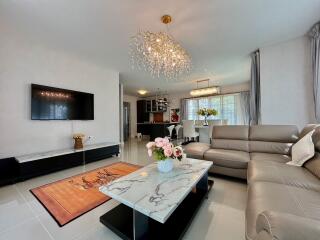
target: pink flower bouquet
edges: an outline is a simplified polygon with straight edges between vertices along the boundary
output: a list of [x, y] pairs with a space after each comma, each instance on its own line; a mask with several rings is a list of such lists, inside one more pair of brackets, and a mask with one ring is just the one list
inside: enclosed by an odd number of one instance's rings
[[146, 146], [148, 150], [148, 154], [150, 157], [153, 156], [155, 160], [156, 160], [161, 161], [159, 160], [174, 159], [181, 160], [183, 155], [183, 151], [181, 147], [179, 146], [175, 146], [171, 143], [170, 143], [168, 138], [158, 138], [160, 137], [156, 138], [154, 142], [150, 142], [146, 144]]

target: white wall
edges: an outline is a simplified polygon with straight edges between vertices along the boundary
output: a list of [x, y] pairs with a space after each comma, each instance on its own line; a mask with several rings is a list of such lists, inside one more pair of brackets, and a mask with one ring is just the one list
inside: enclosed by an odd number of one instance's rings
[[137, 134], [137, 103], [138, 97], [128, 95], [124, 95], [123, 97], [123, 101], [125, 102], [129, 102], [130, 104], [130, 133], [132, 138], [134, 138]]
[[[24, 40], [3, 34], [0, 32], [0, 143], [0, 158], [15, 156], [23, 154], [72, 147], [73, 143], [71, 137], [73, 132], [80, 132], [94, 137], [91, 143], [107, 141], [119, 142], [119, 73], [115, 71], [111, 71], [75, 56], [67, 53], [28, 43]], [[94, 94], [94, 112], [95, 116], [93, 121], [34, 121], [30, 120], [30, 84], [33, 83], [87, 92]]]
[[301, 37], [290, 41], [260, 49], [261, 69], [261, 116], [262, 124], [295, 124], [302, 128], [305, 124], [314, 122], [314, 112], [312, 92], [312, 81], [310, 55], [310, 44], [307, 37]]

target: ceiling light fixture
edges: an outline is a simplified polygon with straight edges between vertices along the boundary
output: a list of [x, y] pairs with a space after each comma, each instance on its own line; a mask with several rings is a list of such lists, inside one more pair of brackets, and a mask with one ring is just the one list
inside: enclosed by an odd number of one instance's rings
[[142, 89], [137, 91], [140, 95], [145, 95], [147, 92], [148, 91]]
[[[197, 88], [190, 91], [190, 95], [194, 97], [204, 96], [209, 95], [219, 94], [220, 92], [220, 87], [216, 86], [209, 87], [209, 79], [204, 79], [206, 80], [201, 80], [197, 81]], [[199, 88], [198, 86], [200, 82], [201, 83], [203, 82], [207, 82], [208, 84], [208, 86], [203, 88]]]
[[[145, 70], [150, 72], [152, 76], [162, 77], [162, 76], [168, 79], [175, 79], [184, 74], [190, 72], [191, 66], [191, 60], [190, 56], [184, 48], [169, 34], [167, 28], [167, 33], [161, 32], [155, 33], [148, 31], [139, 31], [136, 36], [132, 37], [130, 45], [130, 50], [133, 66], [136, 65], [138, 69], [144, 68]], [[167, 15], [163, 15], [161, 21], [168, 27], [168, 25], [172, 20], [171, 16]]]

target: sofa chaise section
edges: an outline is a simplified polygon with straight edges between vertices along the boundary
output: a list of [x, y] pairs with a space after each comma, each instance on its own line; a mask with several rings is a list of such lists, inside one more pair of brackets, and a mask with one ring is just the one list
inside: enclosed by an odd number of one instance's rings
[[320, 225], [320, 192], [278, 183], [260, 181], [253, 184], [249, 185], [246, 215], [246, 237], [248, 240], [257, 238], [255, 238], [258, 233], [256, 230], [257, 225], [256, 225], [259, 214], [267, 210], [282, 213], [286, 213], [319, 221]]
[[[282, 240], [309, 239], [319, 239], [320, 221], [320, 128], [318, 127], [313, 135], [313, 140], [315, 147], [315, 156], [301, 167], [290, 166], [282, 162], [251, 160], [248, 166], [248, 196], [246, 214], [246, 238], [249, 240], [284, 239]], [[304, 134], [299, 135], [300, 139], [307, 132], [313, 129], [308, 127], [303, 130]]]
[[320, 225], [318, 220], [303, 217], [294, 215], [289, 213], [284, 213], [268, 211], [263, 211], [265, 212], [260, 213], [257, 220], [257, 224], [256, 229], [258, 234], [255, 238], [255, 240], [292, 240], [318, 240], [320, 235]]

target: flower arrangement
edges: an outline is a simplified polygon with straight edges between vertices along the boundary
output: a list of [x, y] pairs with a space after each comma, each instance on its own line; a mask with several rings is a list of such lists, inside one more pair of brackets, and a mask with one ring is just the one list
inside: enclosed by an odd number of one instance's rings
[[168, 159], [168, 158], [173, 159], [181, 160], [183, 156], [183, 151], [181, 147], [179, 146], [175, 146], [171, 143], [170, 143], [168, 138], [158, 138], [160, 137], [156, 138], [154, 142], [150, 142], [146, 144], [146, 146], [148, 150], [148, 154], [150, 157], [153, 156], [155, 160], [160, 161]]
[[214, 109], [212, 109], [202, 108], [198, 110], [197, 113], [199, 115], [204, 116], [205, 120], [204, 118], [204, 124], [202, 125], [207, 126], [208, 126], [208, 124], [207, 117], [212, 115], [214, 116], [218, 114], [218, 112]]
[[218, 114], [218, 112], [214, 109], [213, 109], [202, 108], [198, 110], [197, 113], [198, 115], [205, 116], [212, 116], [210, 115], [214, 116]]

